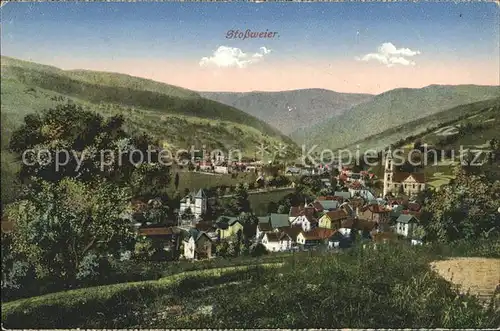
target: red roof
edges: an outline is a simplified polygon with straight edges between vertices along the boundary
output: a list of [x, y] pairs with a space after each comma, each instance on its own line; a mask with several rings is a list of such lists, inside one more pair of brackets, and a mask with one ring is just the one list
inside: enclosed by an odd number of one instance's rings
[[280, 228], [280, 231], [284, 234], [288, 235], [294, 242], [299, 234], [302, 232], [302, 229], [299, 227], [288, 227], [284, 228]]
[[421, 205], [417, 203], [409, 203], [408, 205], [408, 209], [411, 211], [419, 211], [421, 209]]
[[324, 209], [320, 202], [316, 201], [312, 203], [312, 205], [314, 209], [315, 210], [319, 212], [323, 211]]
[[322, 240], [327, 239], [332, 236], [335, 232], [336, 230], [329, 229], [323, 228], [315, 228], [308, 232], [302, 232], [303, 235], [306, 240]]
[[414, 173], [400, 172], [396, 172], [394, 175], [393, 182], [401, 183], [411, 176], [414, 178], [416, 182], [421, 183], [425, 183], [425, 175], [422, 173]]
[[172, 235], [173, 233], [172, 228], [170, 227], [157, 227], [155, 228], [143, 228], [139, 229], [139, 234], [141, 235], [150, 236], [163, 235], [161, 236], [168, 235]]
[[376, 204], [371, 204], [373, 205], [369, 205], [368, 208], [372, 213], [386, 213], [390, 212], [390, 210], [385, 208], [384, 206]]
[[341, 220], [347, 218], [348, 216], [348, 215], [343, 209], [339, 209], [339, 210], [330, 211], [325, 214], [333, 221]]

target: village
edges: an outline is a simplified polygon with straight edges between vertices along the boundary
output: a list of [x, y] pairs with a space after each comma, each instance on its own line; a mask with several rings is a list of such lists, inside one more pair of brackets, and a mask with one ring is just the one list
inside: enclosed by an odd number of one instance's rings
[[[377, 195], [373, 189], [367, 186], [367, 181], [372, 181], [375, 175], [367, 171], [353, 172], [353, 166], [339, 166], [333, 171], [326, 166], [310, 167], [285, 167], [284, 176], [298, 176], [319, 180], [322, 186], [322, 192], [329, 194], [318, 195], [290, 206], [287, 211], [282, 209], [263, 216], [254, 216], [250, 210], [239, 215], [222, 213], [212, 220], [207, 219], [206, 215], [210, 199], [204, 189], [200, 188], [184, 196], [179, 203], [177, 220], [167, 225], [135, 223], [139, 237], [153, 241], [166, 251], [178, 251], [179, 259], [199, 260], [223, 257], [230, 245], [264, 253], [292, 252], [297, 251], [320, 250], [333, 252], [359, 244], [382, 243], [394, 240], [407, 240], [413, 245], [421, 245], [423, 235], [419, 225], [419, 221], [422, 205], [416, 201], [417, 195], [426, 189], [425, 177], [422, 172], [407, 173], [396, 170], [391, 157], [386, 157], [385, 162], [383, 184], [383, 193]], [[262, 163], [234, 163], [230, 166], [222, 160], [212, 160], [212, 162], [199, 161], [195, 163], [198, 171], [209, 171], [227, 173], [238, 171], [253, 171], [259, 173]], [[260, 175], [256, 181], [261, 181], [264, 176]]]

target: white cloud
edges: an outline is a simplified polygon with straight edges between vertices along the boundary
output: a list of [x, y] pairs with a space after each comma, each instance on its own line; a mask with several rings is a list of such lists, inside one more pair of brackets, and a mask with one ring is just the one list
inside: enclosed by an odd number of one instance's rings
[[392, 43], [388, 42], [379, 46], [376, 53], [370, 53], [365, 55], [361, 57], [356, 57], [356, 60], [361, 61], [369, 61], [374, 60], [386, 65], [389, 67], [399, 64], [404, 66], [415, 65], [415, 62], [406, 58], [421, 54], [421, 52], [412, 50], [408, 48], [396, 48]]
[[267, 55], [272, 51], [265, 47], [260, 47], [259, 51], [253, 54], [245, 53], [239, 48], [234, 48], [225, 46], [221, 46], [209, 57], [204, 57], [200, 60], [199, 65], [202, 66], [214, 66], [226, 68], [233, 67], [244, 68], [251, 64], [261, 61]]

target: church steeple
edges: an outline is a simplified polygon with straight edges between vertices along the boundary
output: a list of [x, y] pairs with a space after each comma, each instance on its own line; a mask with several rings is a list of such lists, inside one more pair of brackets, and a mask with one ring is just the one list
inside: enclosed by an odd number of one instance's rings
[[386, 153], [385, 158], [384, 181], [383, 190], [383, 197], [385, 197], [389, 191], [389, 189], [392, 184], [393, 179], [394, 165], [392, 155], [392, 151], [389, 147], [389, 149]]

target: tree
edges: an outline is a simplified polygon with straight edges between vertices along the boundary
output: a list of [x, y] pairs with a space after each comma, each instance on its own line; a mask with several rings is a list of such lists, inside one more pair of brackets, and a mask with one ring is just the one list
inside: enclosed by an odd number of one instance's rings
[[223, 242], [219, 242], [216, 246], [216, 252], [217, 256], [224, 257], [226, 257], [228, 254], [229, 245], [227, 241], [221, 241]]
[[176, 191], [177, 190], [178, 190], [179, 183], [180, 177], [179, 179], [179, 175], [180, 174], [176, 173], [174, 183]]
[[58, 183], [53, 183], [37, 180], [38, 189], [28, 191], [24, 199], [12, 205], [8, 212], [9, 217], [16, 220], [16, 226], [13, 233], [14, 245], [17, 252], [24, 255], [36, 268], [37, 276], [42, 277], [49, 275], [55, 275], [67, 284], [72, 284], [75, 280], [84, 258], [88, 255], [93, 254], [101, 257], [110, 254], [117, 255], [126, 244], [132, 241], [134, 234], [129, 222], [124, 216], [129, 207], [130, 192], [106, 181], [101, 181], [94, 183], [84, 183], [71, 179], [64, 179]]
[[[27, 115], [22, 125], [13, 133], [9, 143], [9, 149], [22, 161], [19, 175], [22, 182], [26, 183], [34, 176], [49, 182], [57, 182], [65, 178], [71, 178], [86, 182], [90, 182], [97, 178], [106, 178], [121, 186], [126, 186], [143, 181], [142, 177], [146, 176], [146, 183], [138, 188], [139, 192], [145, 187], [151, 190], [150, 194], [157, 194], [151, 186], [160, 185], [160, 189], [164, 189], [169, 181], [169, 167], [158, 165], [158, 151], [149, 148], [154, 142], [148, 135], [144, 134], [131, 137], [124, 130], [124, 118], [120, 116], [113, 116], [106, 119], [94, 112], [87, 111], [80, 107], [73, 104], [66, 104], [57, 106], [39, 113]], [[131, 180], [131, 176], [137, 170], [140, 174]], [[145, 164], [155, 164], [154, 166], [136, 167]]]
[[171, 179], [170, 172], [170, 168], [157, 163], [145, 163], [139, 165], [131, 175], [130, 182], [130, 186], [132, 190], [132, 196], [139, 198], [150, 199], [158, 197], [166, 197], [167, 193], [168, 185]]
[[145, 221], [155, 224], [165, 224], [169, 214], [169, 209], [168, 205], [164, 204], [158, 199], [153, 199], [155, 200], [150, 200], [150, 203], [148, 203], [148, 207], [145, 212]]
[[234, 193], [228, 206], [230, 213], [235, 216], [239, 216], [243, 212], [251, 212], [250, 203], [248, 197], [248, 192], [241, 183], [237, 185]]
[[435, 195], [428, 205], [424, 206], [424, 212], [428, 215], [424, 220], [424, 227], [428, 238], [440, 241], [452, 241], [460, 239], [470, 239], [482, 237], [500, 232], [500, 213], [498, 213], [498, 206], [500, 206], [500, 180], [490, 181], [483, 175], [471, 174], [466, 172], [466, 170], [459, 166], [455, 170], [456, 178], [447, 185], [441, 187], [438, 194]]

